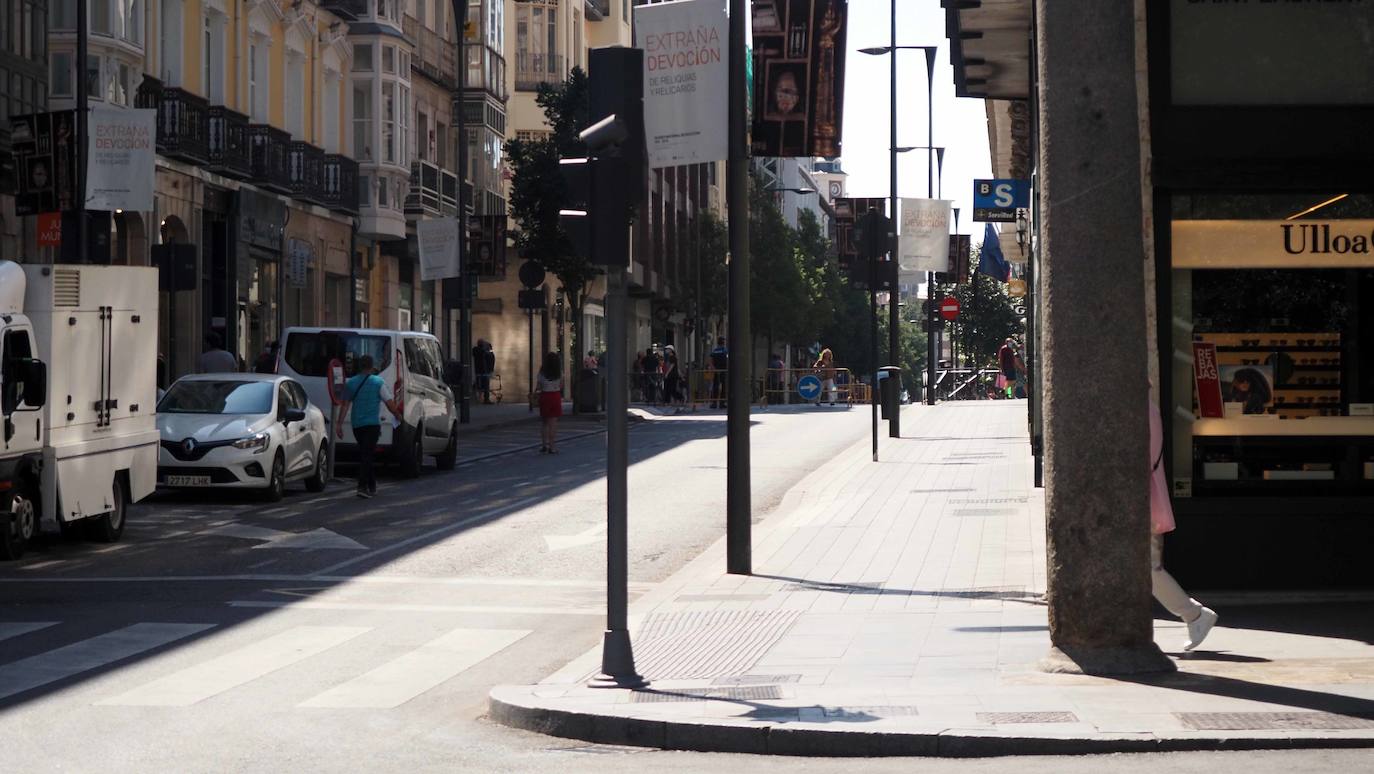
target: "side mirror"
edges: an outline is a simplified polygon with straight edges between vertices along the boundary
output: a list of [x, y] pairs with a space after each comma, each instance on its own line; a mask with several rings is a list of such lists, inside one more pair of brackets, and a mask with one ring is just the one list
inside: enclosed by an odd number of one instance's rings
[[306, 418], [306, 410], [299, 408], [287, 408], [283, 413], [283, 421], [288, 424], [295, 422], [303, 422]]
[[37, 408], [46, 404], [47, 383], [47, 376], [46, 365], [43, 361], [35, 359], [29, 359], [22, 364], [20, 369], [24, 389], [23, 394], [23, 403], [30, 407]]

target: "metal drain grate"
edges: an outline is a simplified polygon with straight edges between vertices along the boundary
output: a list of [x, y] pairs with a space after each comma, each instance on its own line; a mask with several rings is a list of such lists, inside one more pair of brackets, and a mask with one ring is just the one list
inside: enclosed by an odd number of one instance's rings
[[725, 688], [668, 690], [660, 691], [636, 691], [632, 693], [632, 703], [684, 702], [713, 700], [744, 701], [777, 700], [783, 698], [781, 689], [775, 685], [744, 686]]
[[1000, 508], [957, 508], [952, 510], [950, 515], [957, 517], [985, 517], [1008, 516], [1017, 515], [1018, 509]]
[[1010, 497], [988, 498], [949, 499], [950, 504], [983, 505], [1014, 504], [1024, 504], [1029, 502], [1029, 496], [1008, 496]]
[[800, 610], [753, 611], [730, 610], [711, 610], [650, 615], [636, 639], [636, 660], [642, 674], [649, 679], [707, 679], [744, 674], [781, 638], [801, 614]]
[[684, 602], [707, 602], [730, 601], [763, 601], [771, 598], [771, 594], [686, 594], [675, 597], [675, 601]]
[[914, 716], [919, 714], [916, 706], [880, 705], [863, 706], [825, 707], [823, 713], [826, 718], [841, 719], [857, 719], [891, 717]]
[[1322, 712], [1240, 712], [1236, 713], [1174, 713], [1186, 727], [1196, 730], [1341, 730], [1374, 729], [1374, 717], [1362, 714], [1350, 715]]
[[775, 675], [759, 674], [757, 675], [735, 675], [718, 678], [713, 681], [713, 685], [753, 685], [795, 683], [799, 682], [802, 674], [779, 674]]
[[1061, 711], [1029, 711], [1025, 712], [980, 712], [975, 715], [980, 722], [994, 724], [1074, 723], [1080, 722], [1074, 713]]

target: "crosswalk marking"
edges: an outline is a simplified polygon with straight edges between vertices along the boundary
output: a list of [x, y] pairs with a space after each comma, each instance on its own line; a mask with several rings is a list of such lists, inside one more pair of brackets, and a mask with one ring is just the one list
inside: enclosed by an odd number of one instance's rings
[[531, 633], [527, 630], [485, 629], [461, 629], [456, 629], [370, 671], [301, 703], [302, 707], [390, 709], [399, 706], [504, 649]]
[[57, 624], [59, 622], [0, 622], [0, 641], [50, 627]]
[[189, 706], [311, 657], [370, 631], [371, 627], [297, 626], [258, 642], [135, 688], [115, 697], [97, 702], [102, 705], [135, 706]]
[[141, 623], [84, 640], [11, 663], [0, 668], [0, 699], [101, 667], [212, 628], [213, 624]]

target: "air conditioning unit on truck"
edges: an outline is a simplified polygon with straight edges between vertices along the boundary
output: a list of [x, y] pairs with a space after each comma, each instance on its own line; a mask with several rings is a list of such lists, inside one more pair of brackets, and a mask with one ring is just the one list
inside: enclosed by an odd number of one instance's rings
[[0, 260], [0, 476], [0, 559], [19, 558], [43, 519], [52, 519], [64, 535], [80, 530], [93, 539], [112, 543], [122, 535], [128, 505], [149, 495], [155, 488], [159, 435], [156, 425], [157, 269], [145, 267], [71, 265], [21, 265]]

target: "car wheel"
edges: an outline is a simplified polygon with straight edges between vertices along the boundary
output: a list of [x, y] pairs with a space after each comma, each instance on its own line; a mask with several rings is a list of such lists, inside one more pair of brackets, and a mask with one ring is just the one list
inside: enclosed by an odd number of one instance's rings
[[88, 520], [86, 527], [88, 535], [96, 541], [110, 543], [117, 541], [122, 535], [126, 520], [127, 498], [122, 477], [117, 474], [114, 479], [112, 487], [112, 495], [113, 505], [112, 510]]
[[280, 450], [274, 458], [271, 470], [271, 475], [263, 498], [270, 502], [277, 502], [283, 498], [285, 487], [285, 469], [284, 458]]
[[323, 492], [328, 482], [329, 471], [328, 460], [329, 448], [327, 443], [322, 442], [317, 453], [315, 469], [311, 477], [307, 479], [305, 484], [308, 491], [314, 493]]
[[440, 455], [436, 456], [436, 465], [439, 470], [450, 471], [456, 467], [457, 457], [457, 426], [456, 424], [451, 427], [448, 443], [444, 451]]
[[16, 560], [22, 557], [30, 540], [37, 534], [40, 507], [31, 486], [22, 483], [10, 493], [7, 506], [0, 513], [0, 560]]
[[417, 478], [421, 473], [424, 458], [423, 447], [423, 427], [417, 426], [414, 431], [414, 438], [411, 451], [402, 462], [402, 475], [407, 478]]

